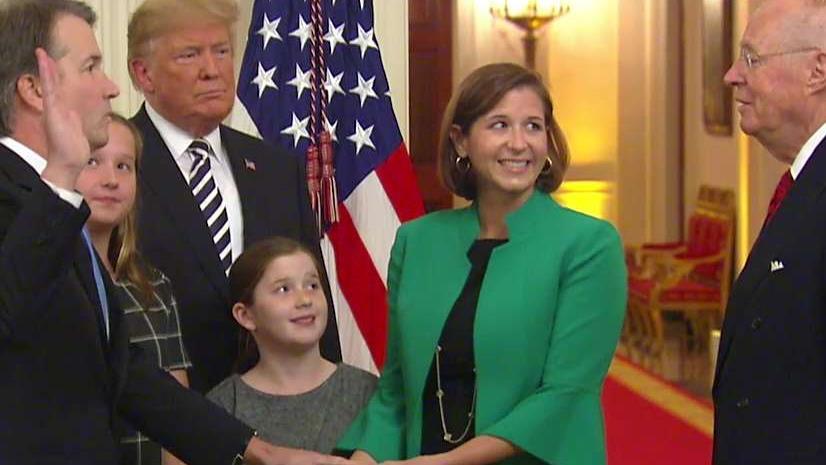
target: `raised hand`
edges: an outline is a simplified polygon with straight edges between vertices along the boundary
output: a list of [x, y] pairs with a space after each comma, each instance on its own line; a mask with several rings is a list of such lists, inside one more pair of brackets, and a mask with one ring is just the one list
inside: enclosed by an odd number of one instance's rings
[[65, 104], [64, 91], [57, 63], [41, 47], [35, 51], [37, 60], [42, 92], [45, 133], [49, 149], [47, 166], [42, 175], [43, 178], [64, 189], [71, 190], [75, 189], [75, 181], [88, 162], [91, 151], [90, 144], [84, 132], [81, 117], [76, 111]]

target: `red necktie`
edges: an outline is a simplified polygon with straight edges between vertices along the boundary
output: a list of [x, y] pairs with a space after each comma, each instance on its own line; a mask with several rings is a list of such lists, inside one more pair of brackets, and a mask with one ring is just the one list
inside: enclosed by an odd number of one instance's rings
[[790, 171], [786, 171], [780, 179], [772, 197], [769, 205], [766, 217], [764, 221], [764, 226], [769, 223], [769, 222], [779, 208], [783, 200], [790, 190], [794, 183], [794, 180], [791, 175]]

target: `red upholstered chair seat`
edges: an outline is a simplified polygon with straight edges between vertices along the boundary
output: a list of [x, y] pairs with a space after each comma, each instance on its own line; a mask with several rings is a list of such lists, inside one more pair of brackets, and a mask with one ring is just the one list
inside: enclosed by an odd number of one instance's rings
[[[715, 326], [719, 323], [729, 291], [733, 253], [734, 204], [735, 198], [731, 190], [703, 186], [700, 190], [696, 208], [689, 217], [686, 226], [685, 240], [677, 242], [649, 243], [626, 248], [626, 260], [628, 268], [629, 308], [625, 337], [633, 344], [644, 348], [654, 354], [659, 354], [663, 346], [663, 311], [676, 312], [692, 323]], [[706, 326], [693, 330], [694, 337], [707, 337], [708, 332]]]
[[[684, 278], [674, 285], [662, 290], [658, 296], [660, 303], [675, 304], [690, 302], [720, 302], [720, 291], [719, 287], [707, 284], [690, 279]], [[652, 291], [657, 283], [652, 279], [644, 279], [633, 277], [629, 277], [629, 294], [634, 298], [647, 303], [650, 301]]]
[[648, 243], [642, 244], [641, 249], [649, 251], [671, 251], [682, 248], [686, 246], [686, 242], [669, 242], [667, 243]]

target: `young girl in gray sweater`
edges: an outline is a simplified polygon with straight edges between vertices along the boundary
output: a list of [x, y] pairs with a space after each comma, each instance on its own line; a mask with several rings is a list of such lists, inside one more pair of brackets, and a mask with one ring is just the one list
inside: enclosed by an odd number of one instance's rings
[[328, 310], [317, 259], [305, 246], [291, 239], [276, 237], [255, 244], [244, 252], [233, 265], [229, 276], [231, 296], [233, 300], [232, 315], [242, 328], [239, 373], [227, 378], [207, 394], [208, 398], [257, 430], [262, 438], [276, 445], [329, 453], [368, 400], [375, 387], [377, 379], [373, 374], [345, 364], [333, 364], [321, 356], [318, 344], [327, 324]]

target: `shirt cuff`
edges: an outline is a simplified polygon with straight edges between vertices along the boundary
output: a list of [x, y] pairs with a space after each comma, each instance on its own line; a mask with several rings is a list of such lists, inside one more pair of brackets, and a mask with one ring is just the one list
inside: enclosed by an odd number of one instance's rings
[[244, 455], [248, 446], [250, 441], [254, 438], [260, 437], [257, 430], [253, 430], [251, 435], [247, 441], [245, 445], [244, 450], [240, 451], [234, 458], [231, 465], [242, 465], [245, 463], [244, 459]]
[[47, 180], [41, 178], [59, 197], [76, 208], [80, 207], [83, 201], [83, 196], [79, 193], [75, 191], [71, 191], [57, 186], [51, 182]]

